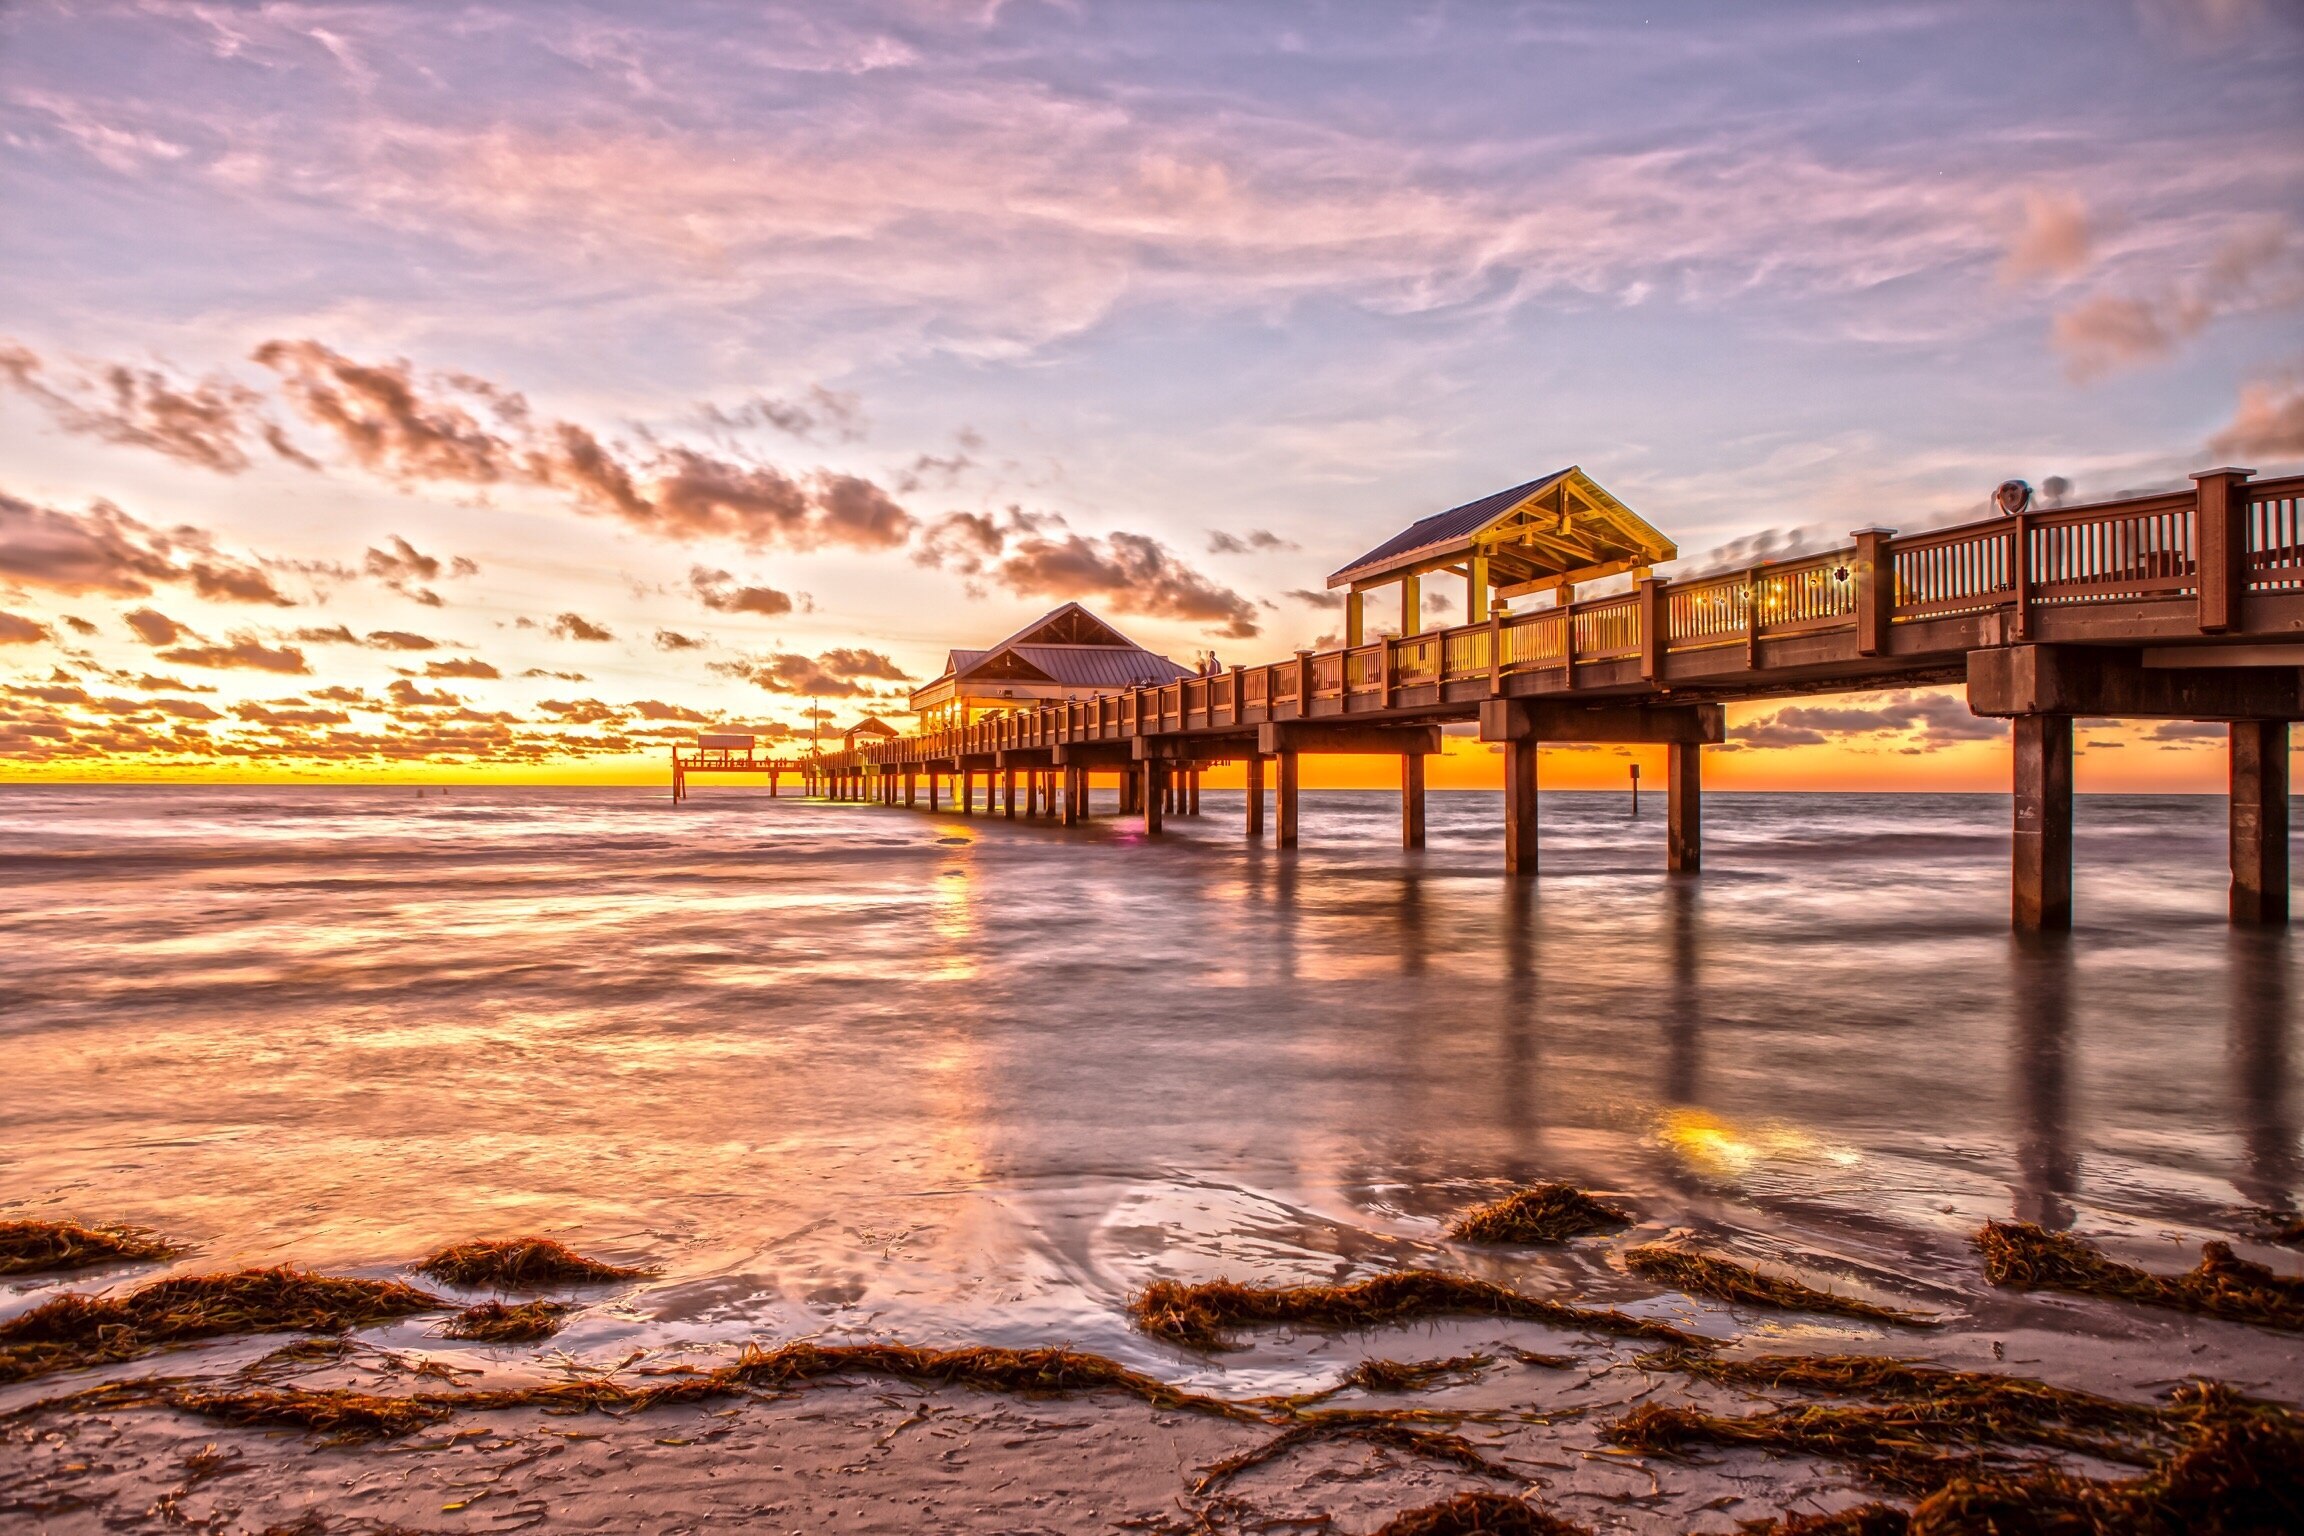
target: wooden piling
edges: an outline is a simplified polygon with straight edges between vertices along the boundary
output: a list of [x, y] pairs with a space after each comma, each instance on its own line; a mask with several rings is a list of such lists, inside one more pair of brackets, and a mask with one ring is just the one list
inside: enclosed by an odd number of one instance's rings
[[1148, 835], [1157, 835], [1163, 831], [1163, 817], [1168, 798], [1166, 766], [1162, 759], [1145, 759], [1140, 765], [1141, 786], [1139, 792], [1142, 806], [1143, 828]]
[[1667, 871], [1674, 873], [1695, 873], [1701, 869], [1701, 745], [1697, 743], [1674, 743], [1667, 745], [1668, 837]]
[[2014, 790], [2012, 855], [2012, 920], [2019, 930], [2069, 929], [2072, 919], [2072, 716], [2057, 714], [2024, 714], [2014, 718]]
[[1503, 743], [1505, 812], [1505, 863], [1508, 874], [1534, 874], [1538, 866], [1538, 743], [1530, 736], [1507, 738]]
[[1299, 753], [1291, 748], [1285, 748], [1275, 754], [1277, 764], [1276, 803], [1276, 846], [1280, 848], [1298, 847], [1299, 809]]
[[1014, 820], [1017, 815], [1017, 773], [1013, 768], [1002, 769], [1002, 788], [1003, 814], [1005, 819]]
[[2229, 727], [2229, 828], [2231, 879], [2228, 910], [2233, 923], [2279, 925], [2289, 921], [2289, 824], [2290, 778], [2289, 729], [2286, 721], [2233, 721]]
[[1401, 794], [1402, 845], [1406, 848], [1422, 848], [1426, 840], [1425, 789], [1425, 764], [1422, 754], [1408, 753], [1401, 756], [1402, 787]]
[[1260, 754], [1250, 754], [1245, 761], [1245, 837], [1252, 842], [1260, 842], [1263, 836], [1265, 819], [1265, 760]]

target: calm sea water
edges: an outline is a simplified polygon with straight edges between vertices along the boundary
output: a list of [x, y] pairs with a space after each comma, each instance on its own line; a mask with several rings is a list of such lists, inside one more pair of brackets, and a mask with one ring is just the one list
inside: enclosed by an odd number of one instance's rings
[[[1632, 1197], [1648, 1224], [1997, 1327], [1965, 1235], [1992, 1216], [2074, 1224], [2129, 1256], [2180, 1268], [2191, 1243], [2298, 1195], [2297, 955], [2287, 939], [2226, 928], [2220, 800], [2084, 797], [2079, 814], [2078, 932], [2028, 945], [2007, 931], [2005, 800], [1970, 796], [1711, 795], [1703, 876], [1666, 879], [1658, 801], [1636, 822], [1621, 795], [1547, 796], [1541, 878], [1502, 878], [1498, 796], [1434, 793], [1428, 850], [1401, 852], [1389, 795], [1308, 794], [1300, 852], [1242, 847], [1237, 793], [1152, 842], [1112, 819], [1081, 829], [798, 801], [714, 786], [677, 808], [659, 791], [0, 788], [0, 1211], [143, 1223], [199, 1245], [184, 1268], [284, 1261], [387, 1274], [447, 1240], [541, 1231], [663, 1272], [581, 1318], [560, 1342], [575, 1355], [816, 1332], [1080, 1343], [1185, 1376], [1202, 1369], [1130, 1333], [1122, 1300], [1155, 1275], [1322, 1279], [1410, 1261], [1464, 1265], [1536, 1288], [1687, 1312], [1605, 1262], [1606, 1246], [1498, 1257], [1442, 1244], [1446, 1216], [1516, 1180], [1557, 1177]], [[1277, 1343], [1228, 1363], [1279, 1382], [1316, 1371]], [[0, 1292], [0, 1312], [40, 1298], [30, 1281]]]

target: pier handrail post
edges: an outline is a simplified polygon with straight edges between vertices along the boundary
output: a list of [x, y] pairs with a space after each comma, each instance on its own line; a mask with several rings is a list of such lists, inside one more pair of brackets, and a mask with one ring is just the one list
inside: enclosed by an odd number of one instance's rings
[[1896, 530], [1877, 527], [1854, 530], [1855, 553], [1852, 561], [1855, 592], [1856, 648], [1860, 657], [1888, 654], [1895, 599], [1893, 557], [1887, 547]]
[[1667, 617], [1664, 599], [1665, 580], [1651, 575], [1636, 582], [1640, 634], [1640, 675], [1644, 681], [1655, 682], [1662, 676], [1666, 644]]
[[2255, 471], [2246, 468], [2224, 467], [2191, 475], [2195, 483], [2194, 544], [2197, 602], [2197, 627], [2203, 632], [2220, 632], [2241, 627], [2243, 602], [2248, 583], [2249, 499], [2245, 484]]

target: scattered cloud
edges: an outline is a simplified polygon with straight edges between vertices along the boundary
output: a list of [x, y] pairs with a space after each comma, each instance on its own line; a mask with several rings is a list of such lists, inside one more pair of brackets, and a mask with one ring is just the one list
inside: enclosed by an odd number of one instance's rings
[[499, 679], [503, 674], [492, 664], [473, 658], [454, 658], [444, 661], [426, 662], [424, 673], [425, 678]]
[[421, 553], [400, 535], [390, 535], [388, 549], [369, 547], [364, 554], [363, 569], [366, 574], [379, 580], [384, 586], [426, 606], [439, 607], [445, 603], [437, 592], [424, 584], [441, 578], [444, 571], [452, 577], [464, 577], [477, 574], [479, 568], [475, 562], [463, 556], [454, 557], [444, 565], [438, 557]]
[[2216, 320], [2232, 314], [2282, 310], [2304, 302], [2304, 262], [2286, 223], [2262, 218], [2223, 243], [2199, 271], [2181, 282], [2167, 282], [2139, 293], [2100, 292], [2056, 314], [2050, 335], [2072, 378], [2086, 383], [2124, 367], [2162, 359]]
[[1968, 741], [1996, 739], [2008, 733], [2007, 721], [1973, 715], [1962, 700], [1945, 692], [1911, 691], [1888, 695], [1872, 703], [1782, 706], [1731, 730], [1731, 740], [1750, 748], [1820, 746], [1858, 736], [1899, 736], [1896, 751], [1932, 751]]
[[143, 607], [124, 614], [123, 620], [139, 639], [149, 646], [156, 647], [173, 644], [191, 632], [186, 626], [148, 607]]
[[44, 625], [29, 618], [6, 612], [0, 612], [0, 644], [20, 644], [40, 642], [51, 638], [50, 630]]
[[259, 443], [283, 458], [314, 468], [312, 461], [292, 444], [266, 413], [263, 398], [255, 391], [220, 374], [192, 383], [179, 383], [160, 370], [113, 364], [71, 379], [53, 379], [36, 353], [18, 343], [0, 341], [0, 378], [42, 406], [64, 431], [119, 445], [141, 447], [220, 474], [235, 475], [250, 467], [249, 448]]
[[160, 659], [185, 665], [217, 670], [249, 669], [288, 674], [310, 674], [303, 650], [293, 647], [269, 647], [252, 637], [235, 635], [228, 644], [188, 646], [158, 652]]
[[613, 632], [604, 626], [596, 624], [573, 612], [563, 612], [556, 617], [549, 627], [549, 632], [556, 637], [568, 640], [592, 642], [608, 642], [614, 639]]
[[2077, 194], [2034, 191], [2025, 193], [2023, 224], [2001, 269], [2004, 280], [2065, 279], [2079, 276], [2089, 266], [2094, 238], [2084, 201]]
[[1286, 596], [1306, 606], [1323, 609], [1341, 610], [1345, 604], [1346, 596], [1344, 592], [1301, 588], [1287, 590]]
[[657, 629], [653, 637], [653, 645], [659, 650], [667, 652], [707, 648], [709, 644], [707, 640], [666, 629]]
[[833, 470], [799, 474], [682, 445], [653, 442], [639, 451], [605, 441], [578, 423], [536, 417], [524, 396], [467, 374], [438, 374], [419, 379], [408, 360], [362, 363], [313, 340], [270, 340], [255, 349], [255, 360], [278, 373], [289, 401], [307, 420], [331, 434], [358, 465], [397, 484], [520, 485], [559, 490], [582, 512], [616, 518], [655, 537], [678, 541], [727, 538], [750, 548], [814, 549], [832, 545], [868, 550], [896, 548], [912, 534], [916, 520], [870, 480]]
[[776, 616], [791, 613], [796, 605], [789, 594], [770, 587], [739, 584], [730, 572], [698, 566], [691, 567], [690, 585], [698, 600], [709, 610], [726, 613], [749, 613], [767, 616]]
[[401, 678], [394, 681], [387, 690], [387, 698], [394, 704], [405, 707], [444, 708], [460, 707], [464, 701], [459, 697], [442, 690], [427, 692], [410, 679]]
[[2237, 411], [2232, 421], [2209, 441], [2212, 453], [2244, 459], [2259, 458], [2278, 461], [2304, 458], [2304, 378], [2292, 373], [2284, 377], [2255, 380], [2242, 385]]
[[1207, 548], [1211, 554], [1235, 555], [1268, 552], [1297, 551], [1300, 546], [1267, 530], [1252, 529], [1238, 535], [1223, 531], [1210, 531]]
[[843, 442], [862, 440], [868, 426], [856, 394], [833, 390], [814, 384], [797, 399], [777, 399], [757, 394], [731, 409], [705, 404], [698, 409], [704, 422], [727, 433], [765, 427], [805, 442], [815, 442], [821, 433]]
[[770, 692], [829, 698], [866, 696], [872, 693], [865, 680], [904, 681], [906, 676], [887, 656], [870, 650], [836, 649], [812, 658], [798, 653], [775, 653], [759, 657], [707, 663], [710, 670], [748, 681]]
[[1012, 506], [999, 516], [965, 512], [950, 513], [925, 528], [912, 553], [916, 562], [991, 580], [1022, 596], [1094, 599], [1118, 612], [1207, 624], [1223, 637], [1245, 639], [1261, 633], [1251, 601], [1190, 567], [1165, 545], [1150, 536], [1124, 532], [1092, 537], [1071, 531], [1060, 514], [1025, 512]]
[[107, 501], [97, 500], [83, 514], [42, 506], [0, 492], [0, 577], [65, 593], [129, 597], [150, 597], [158, 584], [178, 584], [214, 601], [294, 607], [260, 563], [222, 553], [209, 533], [187, 525], [163, 530], [141, 522]]

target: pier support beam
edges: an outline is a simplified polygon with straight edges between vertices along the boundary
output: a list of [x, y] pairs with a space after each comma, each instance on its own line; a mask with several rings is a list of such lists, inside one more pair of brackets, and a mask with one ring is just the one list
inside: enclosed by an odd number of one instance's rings
[[907, 809], [917, 806], [918, 775], [916, 770], [907, 769], [904, 776], [903, 800]]
[[1067, 766], [1063, 771], [1063, 790], [1062, 825], [1069, 827], [1078, 825], [1083, 818], [1081, 802], [1085, 777], [1084, 771], [1076, 767]]
[[1003, 815], [1006, 819], [1013, 820], [1017, 817], [1016, 791], [1016, 769], [1005, 769], [1002, 774]]
[[2235, 721], [2230, 724], [2229, 756], [2230, 918], [2235, 924], [2285, 924], [2289, 919], [2289, 818], [2290, 784], [2289, 729], [2286, 721]]
[[1293, 848], [1298, 845], [1299, 753], [1290, 747], [1274, 754], [1277, 763], [1276, 804], [1276, 847]]
[[1425, 792], [1425, 763], [1422, 754], [1403, 754], [1401, 761], [1401, 827], [1403, 848], [1424, 848], [1426, 839]]
[[1263, 755], [1252, 753], [1245, 759], [1245, 810], [1244, 831], [1246, 839], [1252, 842], [1261, 842], [1264, 832], [1265, 814], [1265, 760]]
[[1674, 743], [1667, 747], [1668, 829], [1668, 872], [1693, 874], [1701, 868], [1701, 745], [1696, 743]]
[[2072, 917], [2072, 716], [2059, 714], [2024, 714], [2014, 718], [2014, 791], [2012, 853], [2012, 919], [2015, 927], [2026, 930], [2069, 929]]
[[940, 794], [939, 788], [940, 774], [932, 768], [927, 775], [928, 808], [932, 814], [940, 810], [939, 800]]
[[1163, 818], [1169, 795], [1167, 764], [1158, 758], [1148, 758], [1140, 764], [1140, 795], [1144, 832], [1149, 835], [1159, 835], [1163, 829]]
[[1508, 874], [1534, 874], [1538, 867], [1538, 742], [1530, 736], [1504, 741], [1505, 863]]
[[1188, 772], [1187, 791], [1188, 803], [1185, 814], [1195, 818], [1201, 815], [1201, 792], [1202, 770], [1196, 767]]

